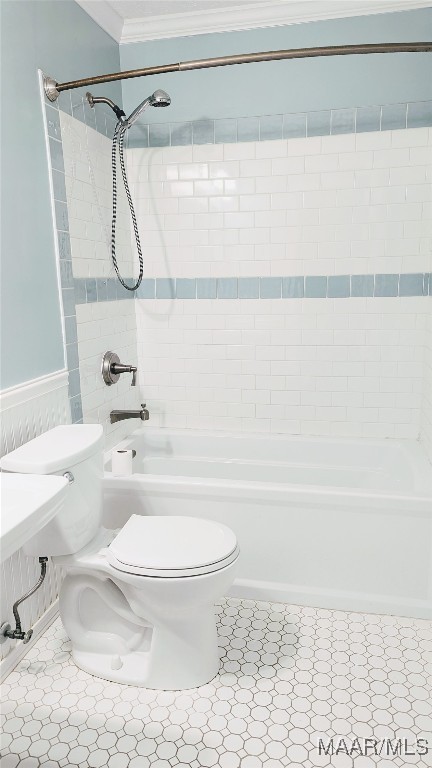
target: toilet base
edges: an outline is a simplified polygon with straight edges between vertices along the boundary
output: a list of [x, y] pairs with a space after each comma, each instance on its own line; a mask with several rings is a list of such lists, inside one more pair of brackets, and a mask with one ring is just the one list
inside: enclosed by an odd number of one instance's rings
[[220, 663], [214, 614], [193, 622], [193, 627], [189, 621], [187, 627], [182, 626], [175, 628], [171, 626], [169, 631], [153, 628], [149, 651], [126, 650], [120, 642], [119, 653], [89, 652], [72, 647], [72, 658], [78, 667], [93, 675], [113, 682], [162, 690], [185, 690], [202, 686], [209, 682], [218, 674]]
[[60, 595], [60, 612], [63, 623], [72, 643], [72, 656], [78, 667], [91, 674], [114, 682], [163, 690], [184, 690], [198, 687], [207, 683], [219, 672], [219, 652], [217, 638], [216, 620], [213, 605], [196, 605], [194, 612], [184, 609], [175, 613], [173, 605], [170, 611], [159, 611], [159, 615], [145, 618], [139, 615], [142, 607], [139, 602], [146, 591], [130, 589], [128, 584], [122, 584], [124, 592], [109, 579], [100, 579], [90, 574], [69, 572], [64, 579]]
[[97, 677], [117, 683], [160, 690], [187, 690], [197, 688], [210, 682], [218, 673], [220, 665], [219, 656], [205, 659], [195, 660], [194, 669], [188, 671], [179, 658], [177, 669], [157, 669], [151, 664], [150, 652], [141, 652], [137, 651], [120, 655], [94, 653], [72, 650], [72, 657], [75, 663], [80, 669]]
[[103, 549], [64, 558], [60, 564], [67, 570], [60, 592], [59, 606], [61, 618], [72, 645], [72, 656], [78, 667], [97, 677], [119, 683], [161, 690], [188, 690], [204, 685], [217, 675], [220, 663], [214, 603], [227, 591], [233, 582], [237, 559], [219, 570], [202, 575], [167, 578], [141, 576], [117, 570], [108, 563]]

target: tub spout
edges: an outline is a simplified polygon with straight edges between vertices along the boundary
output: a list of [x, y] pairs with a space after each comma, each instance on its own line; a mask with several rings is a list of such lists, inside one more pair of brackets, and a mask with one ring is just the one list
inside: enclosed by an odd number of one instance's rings
[[110, 421], [112, 424], [126, 419], [137, 418], [141, 419], [143, 421], [149, 420], [149, 412], [145, 404], [141, 404], [141, 410], [114, 410], [110, 412]]

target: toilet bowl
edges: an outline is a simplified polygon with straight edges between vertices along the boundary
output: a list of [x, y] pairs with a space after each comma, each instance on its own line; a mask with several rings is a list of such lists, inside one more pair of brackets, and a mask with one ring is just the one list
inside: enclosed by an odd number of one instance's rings
[[72, 425], [53, 429], [4, 457], [1, 466], [8, 471], [64, 474], [69, 471], [73, 479], [64, 509], [25, 546], [27, 555], [50, 555], [65, 572], [59, 599], [61, 619], [71, 641], [73, 658], [78, 667], [96, 676], [121, 683], [170, 690], [194, 688], [210, 681], [219, 671], [219, 658], [214, 603], [223, 596], [233, 583], [239, 552], [235, 535], [228, 527], [215, 522], [189, 517], [147, 516], [133, 515], [118, 532], [102, 528], [102, 428], [97, 425]]

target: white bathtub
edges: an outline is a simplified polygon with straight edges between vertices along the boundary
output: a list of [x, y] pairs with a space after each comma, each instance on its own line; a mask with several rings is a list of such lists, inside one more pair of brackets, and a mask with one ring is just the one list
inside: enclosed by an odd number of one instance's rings
[[126, 478], [113, 477], [107, 455], [105, 483], [105, 523], [110, 527], [122, 526], [132, 513], [147, 515], [189, 515], [217, 520], [229, 525], [236, 532], [241, 548], [239, 575], [232, 592], [238, 596], [355, 611], [365, 611], [432, 618], [432, 468], [418, 443], [409, 441], [321, 439], [251, 436], [185, 431], [175, 431], [142, 427], [121, 443], [121, 447], [135, 447], [134, 474]]

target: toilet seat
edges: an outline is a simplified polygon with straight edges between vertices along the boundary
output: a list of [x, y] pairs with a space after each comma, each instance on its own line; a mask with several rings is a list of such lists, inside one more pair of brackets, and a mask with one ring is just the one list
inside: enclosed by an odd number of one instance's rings
[[178, 578], [206, 574], [219, 570], [229, 565], [238, 557], [239, 551], [235, 534], [225, 525], [201, 519], [183, 516], [146, 516], [133, 515], [114, 539], [106, 551], [107, 560], [112, 567], [120, 571], [138, 575], [165, 578]]

